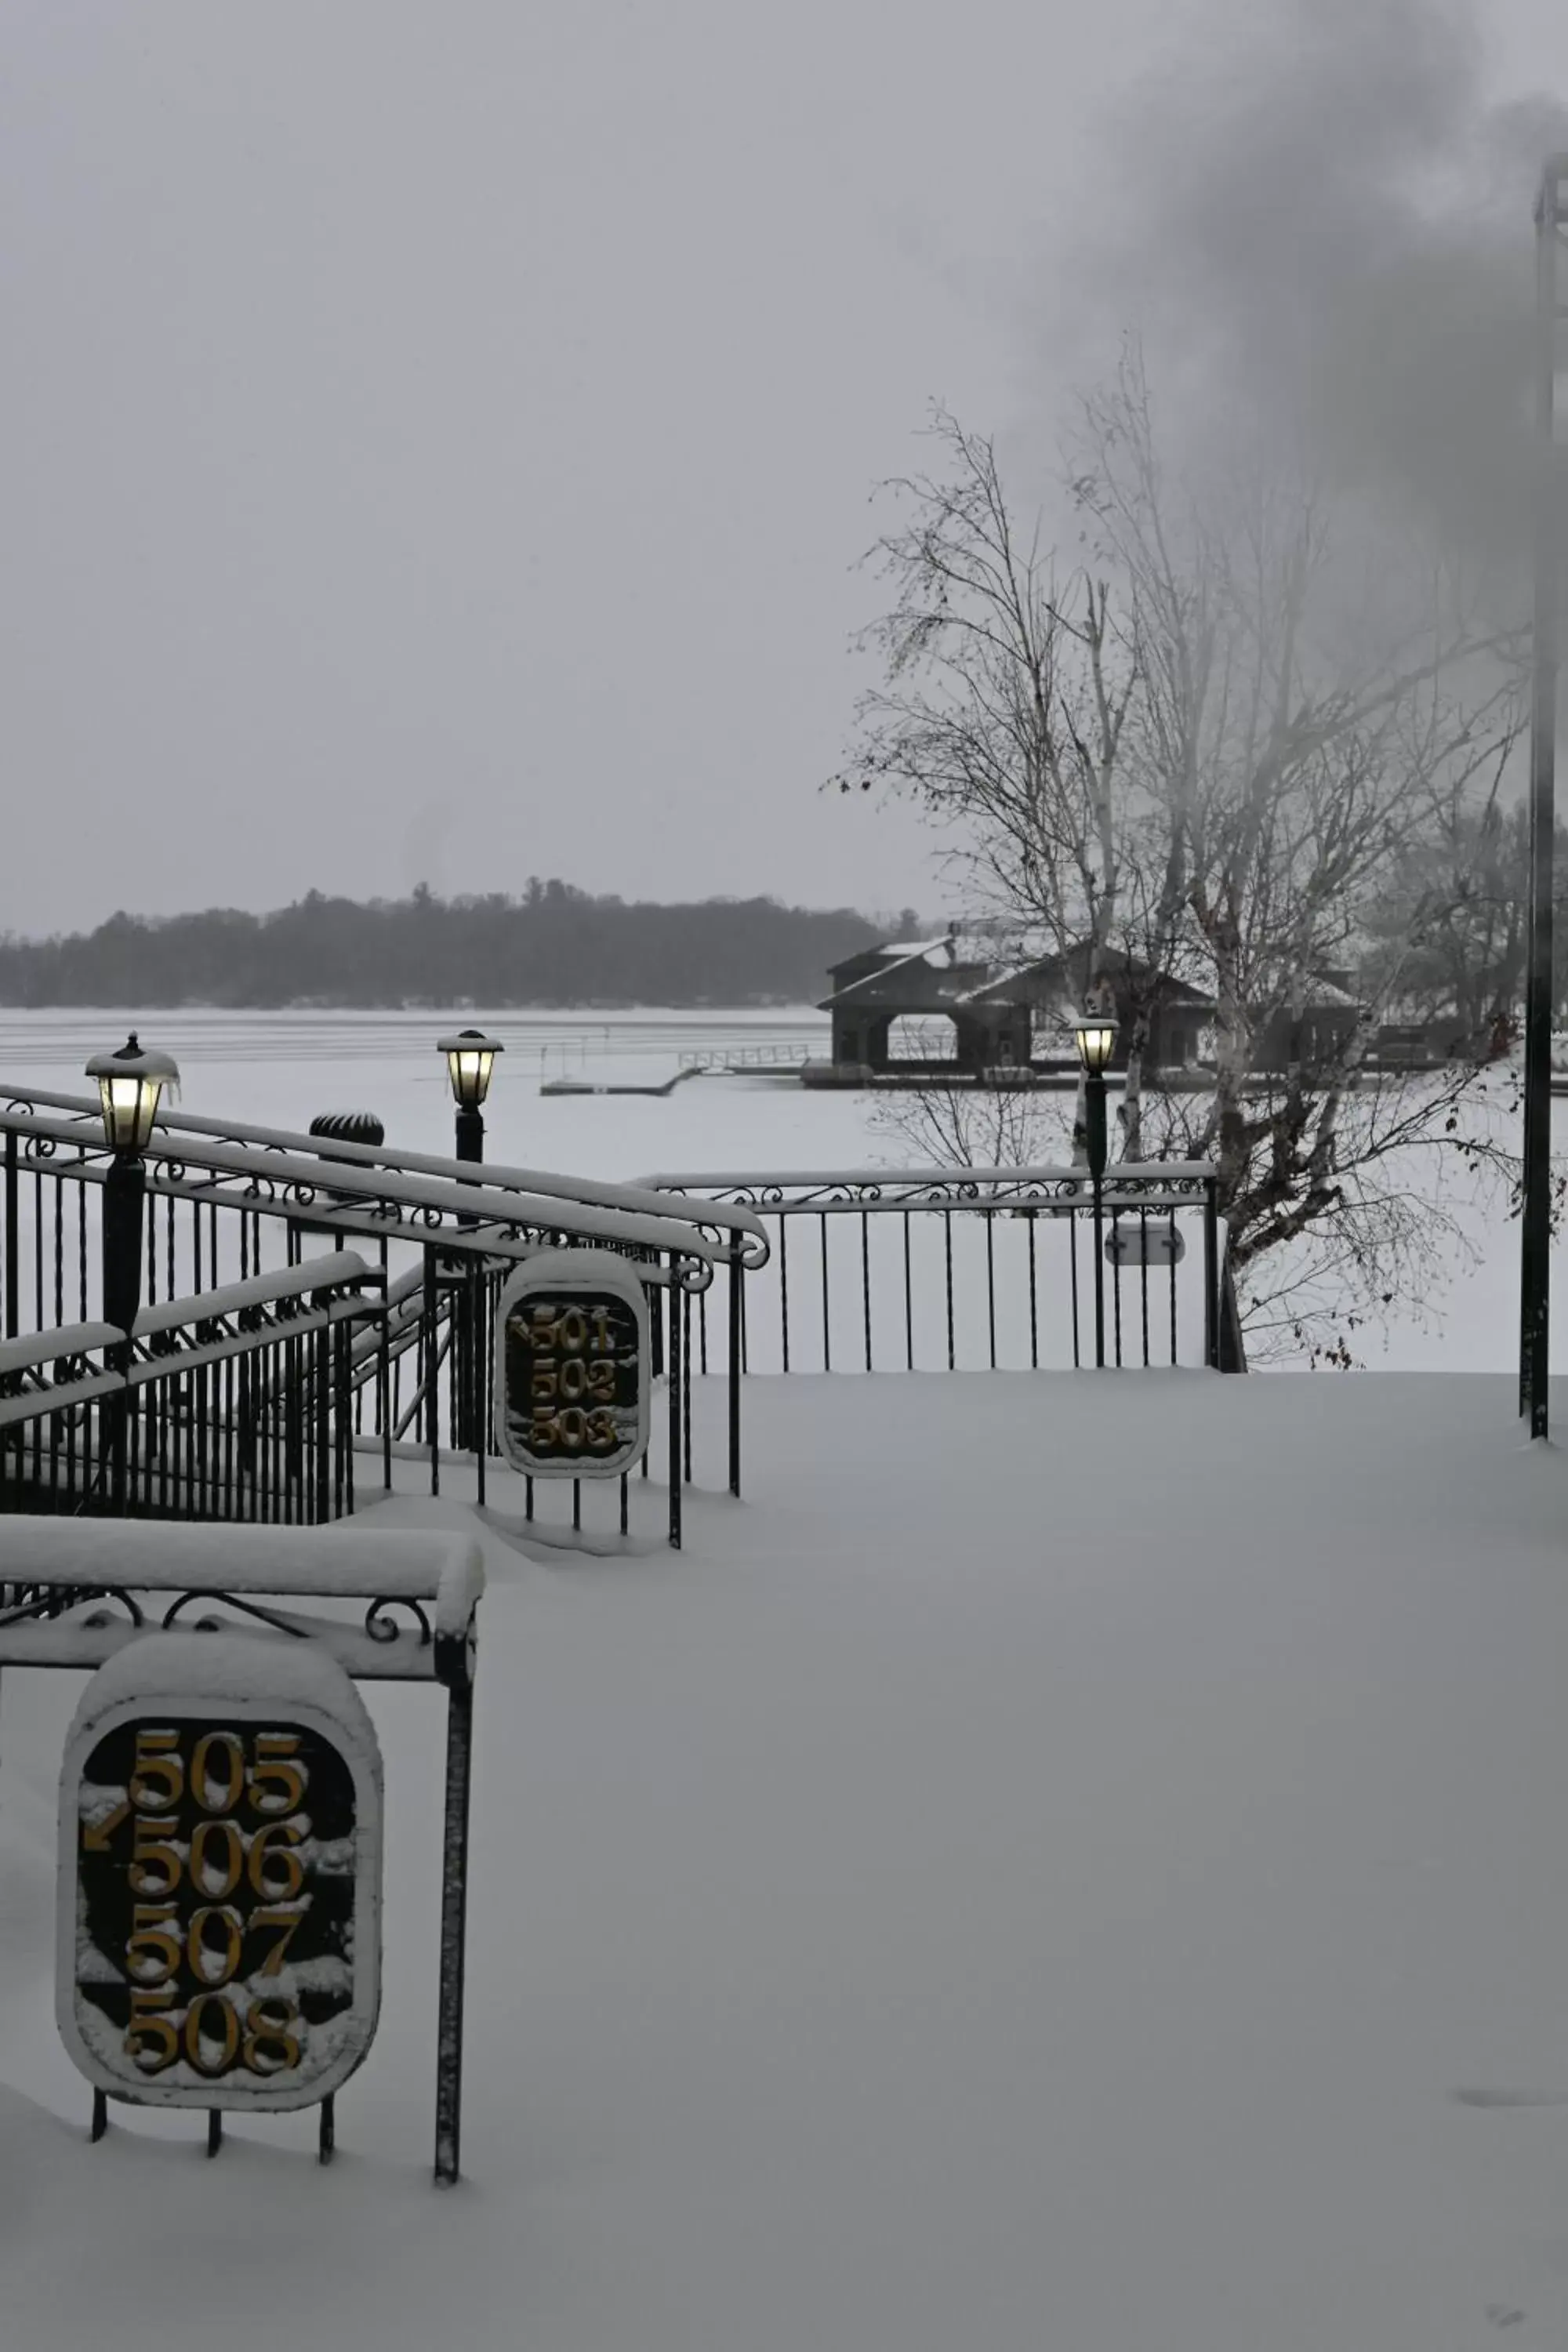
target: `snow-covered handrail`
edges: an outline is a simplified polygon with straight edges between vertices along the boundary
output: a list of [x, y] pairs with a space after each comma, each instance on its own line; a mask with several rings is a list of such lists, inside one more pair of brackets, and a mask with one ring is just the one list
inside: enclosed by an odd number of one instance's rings
[[59, 1362], [93, 1354], [123, 1340], [126, 1335], [115, 1326], [100, 1322], [77, 1323], [0, 1341], [0, 1382], [26, 1371], [45, 1370]]
[[[146, 1630], [193, 1630], [207, 1604], [232, 1605], [241, 1597], [368, 1603], [363, 1623], [243, 1609], [222, 1627], [222, 1638], [266, 1640], [294, 1633], [321, 1640], [358, 1679], [444, 1680], [466, 1676], [474, 1613], [486, 1582], [479, 1546], [469, 1537], [433, 1530], [368, 1531], [341, 1525], [319, 1529], [9, 1515], [5, 1521], [6, 1584], [27, 1596], [0, 1612], [0, 1664], [96, 1666]], [[97, 1595], [89, 1613], [58, 1614], [59, 1603], [78, 1593]], [[147, 1605], [153, 1594], [173, 1596], [165, 1608]]]
[[[254, 1352], [285, 1335], [303, 1335], [381, 1308], [379, 1299], [370, 1310], [358, 1294], [363, 1286], [381, 1286], [381, 1274], [353, 1254], [340, 1251], [287, 1269], [141, 1307], [131, 1333], [107, 1323], [80, 1323], [0, 1342], [0, 1428], [43, 1419], [103, 1396], [150, 1386], [205, 1365]], [[127, 1365], [105, 1360], [128, 1339], [143, 1350]], [[267, 1318], [265, 1309], [279, 1310], [304, 1300], [303, 1311]], [[27, 1383], [26, 1374], [49, 1376]]]
[[[484, 1185], [493, 1192], [524, 1194], [538, 1202], [665, 1218], [672, 1213], [664, 1194], [645, 1183], [622, 1184], [489, 1162], [474, 1163], [387, 1145], [371, 1146], [285, 1130], [188, 1114], [162, 1107], [154, 1124], [154, 1150], [160, 1136], [165, 1139], [167, 1157], [196, 1157], [174, 1150], [176, 1139], [191, 1135], [220, 1145], [238, 1145], [263, 1152], [328, 1160], [334, 1169], [357, 1167], [441, 1179], [468, 1186], [475, 1165], [482, 1166]], [[0, 1104], [10, 1110], [29, 1104], [72, 1113], [77, 1123], [100, 1129], [101, 1113], [96, 1099], [0, 1081]], [[766, 1261], [770, 1243], [759, 1220], [742, 1204], [715, 1203], [710, 1224], [741, 1238], [742, 1265], [758, 1266]], [[569, 1220], [553, 1219], [560, 1230], [573, 1230]], [[518, 1222], [541, 1222], [530, 1215]]]
[[[872, 1184], [892, 1182], [1067, 1181], [1088, 1183], [1088, 1169], [1068, 1164], [1016, 1165], [1005, 1167], [949, 1163], [924, 1167], [882, 1167], [825, 1171], [657, 1172], [639, 1179], [643, 1187], [661, 1192], [700, 1192], [710, 1187], [723, 1189], [784, 1185], [800, 1187], [838, 1183]], [[1106, 1181], [1158, 1179], [1167, 1181], [1205, 1179], [1215, 1173], [1215, 1162], [1161, 1160], [1151, 1162], [1111, 1162], [1106, 1171]]]
[[[1081, 1165], [980, 1167], [952, 1164], [910, 1168], [658, 1173], [642, 1180], [652, 1190], [707, 1206], [710, 1191], [743, 1200], [766, 1215], [854, 1213], [901, 1211], [923, 1205], [948, 1210], [979, 1210], [1044, 1203], [1064, 1209], [1089, 1205], [1093, 1192], [1089, 1171]], [[1198, 1204], [1205, 1198], [1217, 1173], [1214, 1163], [1205, 1161], [1111, 1162], [1101, 1182], [1101, 1206], [1169, 1207]]]
[[254, 1276], [210, 1290], [139, 1307], [133, 1328], [136, 1337], [239, 1314], [251, 1307], [314, 1295], [323, 1291], [368, 1285], [379, 1288], [384, 1281], [379, 1268], [372, 1268], [355, 1253], [344, 1251], [329, 1254], [276, 1273]]
[[[145, 1155], [152, 1189], [186, 1198], [210, 1197], [213, 1187], [200, 1176], [244, 1178], [252, 1188], [243, 1205], [300, 1218], [305, 1211], [315, 1226], [384, 1232], [407, 1223], [423, 1242], [439, 1232], [443, 1247], [502, 1255], [526, 1255], [531, 1244], [508, 1244], [501, 1236], [520, 1226], [681, 1258], [709, 1267], [730, 1262], [731, 1248], [713, 1236], [718, 1219], [681, 1217], [661, 1198], [649, 1214], [583, 1202], [566, 1193], [542, 1194], [500, 1188], [487, 1181], [411, 1175], [400, 1167], [357, 1166], [342, 1160], [336, 1143], [330, 1155], [298, 1156], [269, 1146], [165, 1137], [155, 1131]], [[0, 1128], [40, 1142], [50, 1158], [61, 1144], [99, 1154], [99, 1163], [72, 1164], [71, 1176], [101, 1181], [105, 1150], [100, 1129], [84, 1136], [83, 1122], [40, 1117], [15, 1098], [0, 1110]], [[754, 1253], [742, 1265], [763, 1262]]]

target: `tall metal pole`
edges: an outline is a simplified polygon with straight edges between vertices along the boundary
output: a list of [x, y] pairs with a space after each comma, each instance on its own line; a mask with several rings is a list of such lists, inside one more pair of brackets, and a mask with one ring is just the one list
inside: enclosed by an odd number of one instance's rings
[[1568, 173], [1568, 157], [1553, 156], [1545, 166], [1537, 209], [1536, 419], [1537, 428], [1530, 812], [1530, 890], [1525, 1025], [1520, 1409], [1534, 1439], [1548, 1435], [1551, 1214], [1551, 1039], [1552, 1007], [1552, 882], [1560, 576], [1557, 462], [1554, 424], [1562, 177]]
[[1105, 1369], [1104, 1318], [1103, 1181], [1108, 1154], [1107, 1090], [1103, 1070], [1093, 1069], [1086, 1076], [1087, 1154], [1091, 1181], [1094, 1264], [1094, 1301], [1096, 1368]]

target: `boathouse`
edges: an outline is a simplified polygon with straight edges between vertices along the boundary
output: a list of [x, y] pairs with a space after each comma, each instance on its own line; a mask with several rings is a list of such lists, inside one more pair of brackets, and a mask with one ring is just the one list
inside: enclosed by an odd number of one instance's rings
[[[862, 1084], [868, 1078], [965, 1077], [973, 1081], [1011, 1071], [1047, 1072], [1076, 1066], [1069, 1032], [1072, 1014], [1089, 995], [1088, 950], [1042, 953], [983, 929], [962, 935], [956, 927], [938, 939], [886, 942], [859, 951], [831, 968], [832, 991], [818, 1007], [831, 1015], [831, 1068], [816, 1066], [816, 1083]], [[1098, 959], [1097, 979], [1110, 993], [1120, 1027], [1112, 1068], [1124, 1067], [1136, 1021], [1148, 1020], [1145, 1070], [1176, 1072], [1213, 1061], [1214, 994], [1114, 949]], [[1314, 978], [1300, 1010], [1279, 1010], [1266, 1022], [1254, 1047], [1253, 1066], [1260, 1074], [1330, 1063], [1342, 1053], [1364, 1011], [1345, 971], [1324, 972]]]
[[[1011, 950], [984, 934], [963, 936], [955, 929], [933, 940], [888, 942], [859, 951], [831, 969], [832, 992], [818, 1007], [831, 1015], [833, 1072], [845, 1077], [963, 1074], [973, 1077], [1011, 1069], [1048, 1069], [1072, 1061], [1069, 1016], [1088, 992], [1083, 956]], [[1116, 951], [1100, 958], [1100, 975], [1110, 990], [1121, 1027], [1117, 1057], [1124, 1063], [1134, 1012], [1143, 1006], [1151, 1015], [1149, 1059], [1153, 1066], [1178, 1067], [1196, 1059], [1200, 1034], [1213, 1023], [1213, 1003], [1203, 992]]]

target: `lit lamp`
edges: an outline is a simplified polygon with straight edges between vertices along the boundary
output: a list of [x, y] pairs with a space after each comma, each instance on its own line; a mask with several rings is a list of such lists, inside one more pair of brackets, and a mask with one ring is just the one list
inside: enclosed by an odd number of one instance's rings
[[178, 1066], [168, 1055], [142, 1050], [134, 1032], [116, 1053], [95, 1055], [86, 1066], [86, 1075], [98, 1080], [106, 1141], [118, 1160], [140, 1160], [150, 1141], [163, 1086], [178, 1082]]
[[1113, 1058], [1119, 1024], [1110, 1012], [1100, 1009], [1076, 1016], [1072, 1024], [1075, 1042], [1085, 1077], [1085, 1141], [1091, 1184], [1094, 1243], [1096, 1356], [1097, 1369], [1104, 1366], [1104, 1315], [1102, 1182], [1107, 1159], [1106, 1071]]
[[1090, 1175], [1097, 1180], [1103, 1176], [1107, 1159], [1106, 1072], [1113, 1058], [1119, 1025], [1113, 1015], [1098, 1012], [1074, 1017], [1073, 1033], [1080, 1063], [1086, 1077], [1086, 1138]]
[[437, 1050], [446, 1055], [450, 1083], [457, 1109], [455, 1154], [458, 1160], [479, 1161], [483, 1159], [484, 1125], [481, 1108], [488, 1095], [496, 1055], [505, 1049], [500, 1041], [470, 1028], [438, 1041]]

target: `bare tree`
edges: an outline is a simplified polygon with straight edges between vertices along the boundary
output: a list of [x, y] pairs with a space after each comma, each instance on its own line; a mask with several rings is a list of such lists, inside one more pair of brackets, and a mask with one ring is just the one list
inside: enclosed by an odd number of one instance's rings
[[[1286, 1294], [1318, 1298], [1296, 1337], [1321, 1336], [1330, 1292], [1370, 1313], [1415, 1288], [1423, 1210], [1404, 1172], [1423, 1152], [1503, 1178], [1510, 1164], [1487, 1118], [1464, 1108], [1485, 1082], [1481, 1056], [1434, 1077], [1372, 1073], [1369, 1050], [1421, 943], [1472, 880], [1460, 855], [1518, 740], [1522, 717], [1515, 640], [1476, 618], [1453, 572], [1350, 514], [1318, 482], [1237, 456], [1226, 476], [1197, 485], [1166, 477], [1140, 352], [1130, 345], [1114, 382], [1084, 404], [1067, 455], [1085, 566], [1063, 578], [1011, 514], [993, 447], [940, 412], [934, 425], [948, 472], [900, 482], [905, 517], [874, 551], [896, 591], [889, 613], [868, 634], [885, 677], [865, 698], [850, 780], [905, 792], [963, 837], [957, 856], [972, 887], [1059, 950], [1080, 955], [1087, 986], [1115, 947], [1152, 984], [1133, 1000], [1123, 1129], [1128, 1157], [1173, 1151], [1215, 1159], [1242, 1293], [1279, 1318]], [[1197, 983], [1215, 1002], [1213, 1082], [1202, 1094], [1145, 1093], [1145, 1066], [1157, 983], [1168, 975]], [[1358, 1019], [1315, 1021], [1328, 968], [1365, 965]], [[1447, 847], [1402, 934], [1389, 931], [1395, 880], [1440, 842]], [[1277, 1258], [1289, 1278], [1251, 1270]]]

